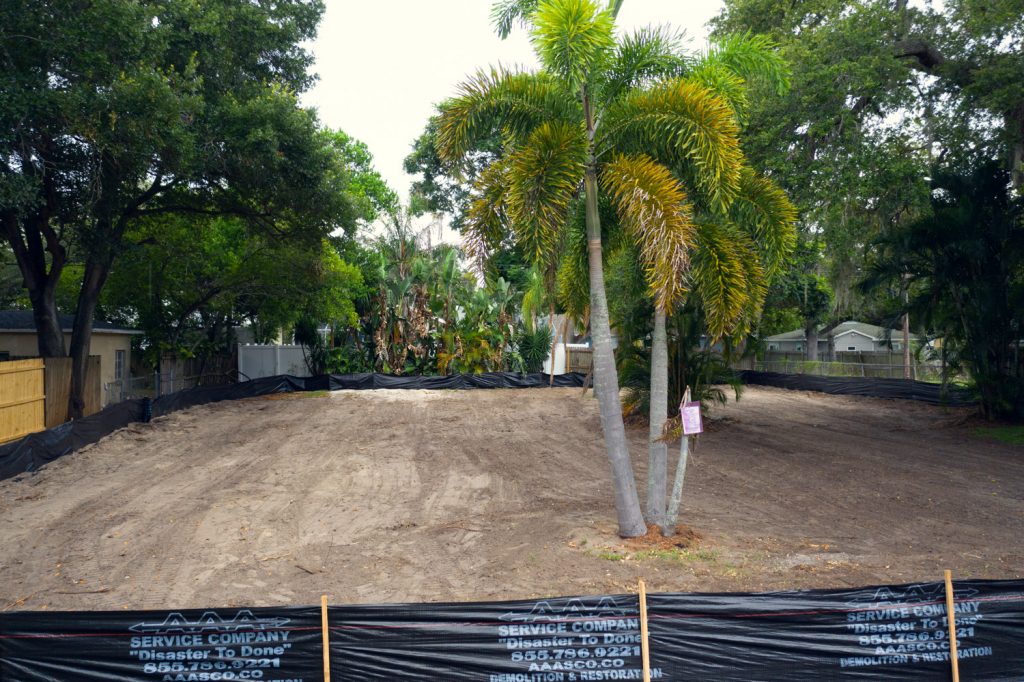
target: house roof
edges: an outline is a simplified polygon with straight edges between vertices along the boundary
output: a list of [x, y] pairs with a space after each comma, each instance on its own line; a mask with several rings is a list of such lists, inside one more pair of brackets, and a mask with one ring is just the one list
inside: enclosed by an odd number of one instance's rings
[[[887, 330], [880, 326], [854, 321], [846, 321], [835, 327], [831, 333], [834, 338], [850, 333], [857, 333], [876, 341], [883, 341], [890, 339], [898, 341], [902, 339], [902, 330], [898, 329]], [[765, 339], [771, 341], [806, 341], [806, 336], [803, 328], [770, 336]], [[911, 340], [918, 340], [918, 335], [910, 333]], [[819, 331], [821, 341], [826, 338], [821, 332], [822, 327]]]
[[[0, 332], [21, 332], [36, 333], [36, 328], [32, 310], [2, 310], [0, 314]], [[93, 333], [128, 334], [142, 334], [142, 331], [123, 327], [106, 322], [93, 320]], [[59, 319], [62, 331], [69, 333], [72, 331], [74, 320], [73, 316], [60, 314]]]

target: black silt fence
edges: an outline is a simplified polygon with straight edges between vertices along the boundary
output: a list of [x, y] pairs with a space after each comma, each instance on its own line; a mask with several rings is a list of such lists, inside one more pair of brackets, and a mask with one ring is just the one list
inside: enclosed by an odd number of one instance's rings
[[974, 394], [965, 389], [951, 388], [943, 391], [942, 386], [938, 384], [901, 379], [826, 377], [802, 374], [789, 374], [748, 370], [742, 370], [737, 373], [744, 384], [768, 386], [796, 390], [813, 391], [836, 395], [847, 395], [893, 399], [913, 400], [937, 405], [958, 406], [970, 406], [978, 404]]
[[[97, 441], [116, 430], [133, 423], [201, 404], [281, 393], [324, 390], [408, 389], [539, 388], [550, 386], [550, 376], [542, 373], [522, 374], [504, 372], [445, 376], [394, 376], [374, 373], [304, 377], [284, 375], [263, 378], [227, 385], [191, 388], [159, 397], [149, 403], [142, 399], [134, 399], [112, 405], [91, 416], [65, 423], [0, 447], [0, 480], [36, 470], [47, 463]], [[580, 387], [586, 378], [578, 372], [554, 376], [553, 387]]]
[[[834, 680], [944, 680], [950, 677], [949, 641], [943, 582], [839, 590], [706, 594], [648, 594], [647, 603], [651, 679], [724, 682]], [[637, 595], [604, 595], [503, 602], [337, 606], [326, 609], [329, 664], [333, 682], [433, 681], [462, 682], [574, 682], [642, 679], [640, 604]], [[194, 610], [118, 612], [36, 612], [0, 613], [0, 679], [22, 682], [89, 682], [245, 680], [314, 682], [323, 679], [324, 651], [321, 611], [318, 607], [234, 608]], [[954, 615], [962, 681], [1024, 680], [1024, 581], [975, 581], [954, 583]]]

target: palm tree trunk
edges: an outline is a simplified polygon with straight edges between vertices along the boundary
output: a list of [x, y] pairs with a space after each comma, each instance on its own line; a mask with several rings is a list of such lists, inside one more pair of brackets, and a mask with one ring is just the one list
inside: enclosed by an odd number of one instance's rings
[[649, 453], [647, 492], [647, 520], [662, 527], [666, 526], [667, 443], [661, 440], [667, 415], [668, 393], [668, 356], [666, 322], [666, 314], [663, 310], [655, 309], [650, 371]]
[[667, 536], [674, 535], [678, 522], [678, 515], [681, 502], [689, 451], [690, 437], [685, 434], [681, 436], [679, 458], [670, 499], [662, 528], [663, 534]]
[[597, 197], [597, 180], [592, 155], [585, 174], [585, 199], [591, 303], [591, 324], [593, 340], [594, 387], [598, 399], [603, 433], [607, 452], [611, 465], [620, 537], [636, 537], [646, 534], [646, 526], [643, 518], [625, 434], [611, 334], [603, 271], [601, 231]]
[[557, 333], [554, 326], [554, 321], [555, 307], [554, 300], [552, 297], [549, 307], [549, 328], [552, 334], [552, 341], [550, 351], [549, 380], [549, 386], [553, 386], [554, 371], [555, 365], [555, 356], [557, 345]]

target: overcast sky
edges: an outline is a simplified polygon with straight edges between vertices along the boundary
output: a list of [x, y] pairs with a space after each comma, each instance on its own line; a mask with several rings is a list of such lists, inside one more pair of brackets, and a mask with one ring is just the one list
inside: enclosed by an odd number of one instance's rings
[[[494, 33], [489, 20], [491, 0], [379, 0], [368, 2], [326, 0], [327, 10], [313, 48], [319, 82], [303, 96], [303, 104], [317, 108], [323, 124], [340, 129], [366, 143], [375, 158], [376, 168], [405, 201], [412, 178], [402, 169], [402, 162], [433, 111], [434, 104], [454, 94], [457, 84], [478, 68], [497, 63], [535, 65], [528, 38], [521, 28], [503, 42]], [[721, 9], [722, 0], [625, 0], [617, 23], [621, 31], [663, 22], [685, 31], [695, 49], [704, 45], [707, 21]]]

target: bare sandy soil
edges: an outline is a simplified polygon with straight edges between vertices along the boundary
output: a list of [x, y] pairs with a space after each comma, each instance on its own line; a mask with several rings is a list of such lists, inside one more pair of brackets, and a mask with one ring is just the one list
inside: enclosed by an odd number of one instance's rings
[[[1024, 578], [1024, 450], [974, 437], [959, 413], [921, 405], [750, 387], [740, 402], [715, 410], [709, 432], [702, 436], [689, 469], [682, 519], [703, 537], [689, 548], [644, 549], [615, 537], [609, 470], [602, 445], [595, 399], [579, 397], [579, 390], [379, 391], [297, 395], [205, 405], [125, 429], [34, 474], [0, 483], [0, 609], [119, 609], [315, 603], [323, 593], [335, 603], [504, 599], [633, 591], [640, 576], [656, 591], [732, 591], [856, 585], [939, 579], [947, 566], [959, 577]], [[638, 475], [643, 477], [646, 431], [631, 430]]]

